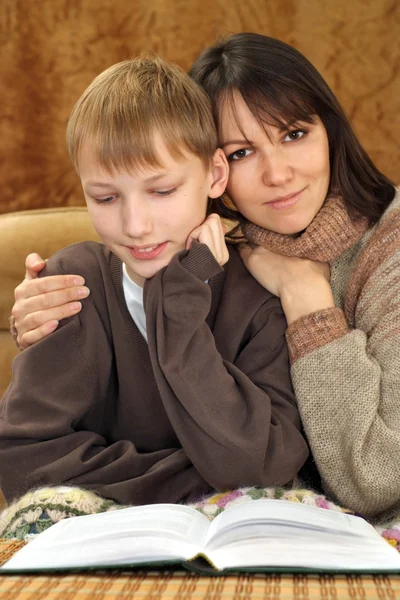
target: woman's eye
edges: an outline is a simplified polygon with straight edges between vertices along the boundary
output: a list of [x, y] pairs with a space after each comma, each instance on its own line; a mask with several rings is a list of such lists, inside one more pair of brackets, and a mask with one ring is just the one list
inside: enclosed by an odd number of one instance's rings
[[240, 149], [228, 155], [228, 161], [237, 161], [241, 159], [245, 158], [250, 155], [253, 151], [252, 149]]
[[287, 134], [284, 139], [285, 143], [287, 141], [295, 141], [301, 139], [306, 133], [306, 131], [299, 129], [295, 130], [293, 130], [287, 133]]

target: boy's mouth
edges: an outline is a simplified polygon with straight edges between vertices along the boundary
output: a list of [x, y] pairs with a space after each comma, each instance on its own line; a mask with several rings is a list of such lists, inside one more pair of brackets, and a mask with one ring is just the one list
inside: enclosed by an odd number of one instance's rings
[[136, 246], [128, 247], [129, 252], [135, 259], [140, 260], [149, 260], [153, 259], [157, 257], [162, 253], [166, 246], [167, 246], [168, 242], [163, 242], [165, 243], [155, 245], [143, 246]]

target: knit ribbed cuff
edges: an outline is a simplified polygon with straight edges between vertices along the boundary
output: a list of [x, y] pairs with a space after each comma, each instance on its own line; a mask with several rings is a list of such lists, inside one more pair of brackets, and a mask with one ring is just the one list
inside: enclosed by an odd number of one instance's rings
[[312, 313], [293, 322], [286, 330], [286, 339], [288, 344], [290, 360], [292, 364], [299, 359], [334, 340], [344, 336], [349, 332], [349, 328], [342, 310], [336, 307]]
[[216, 260], [209, 247], [205, 244], [194, 241], [191, 249], [181, 260], [181, 264], [191, 273], [198, 277], [200, 280], [205, 281], [224, 270], [223, 269]]

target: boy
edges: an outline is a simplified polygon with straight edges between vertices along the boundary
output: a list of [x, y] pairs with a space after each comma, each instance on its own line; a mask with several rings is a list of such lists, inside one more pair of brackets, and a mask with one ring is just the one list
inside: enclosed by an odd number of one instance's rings
[[45, 274], [76, 273], [84, 277], [92, 292], [80, 314], [63, 321], [55, 333], [21, 353], [14, 361], [13, 380], [0, 405], [0, 485], [8, 501], [38, 485], [72, 484], [88, 489], [121, 503], [186, 502], [214, 489], [221, 491], [244, 485], [280, 485], [292, 480], [308, 455], [292, 390], [284, 334], [286, 325], [278, 300], [260, 286], [246, 271], [235, 248], [226, 249], [222, 225], [217, 215], [207, 215], [210, 199], [220, 197], [226, 186], [228, 167], [223, 153], [218, 147], [210, 105], [205, 93], [178, 68], [159, 59], [144, 58], [118, 63], [97, 77], [81, 97], [73, 110], [67, 129], [68, 149], [81, 180], [90, 217], [105, 246], [87, 241], [62, 250], [49, 260]]

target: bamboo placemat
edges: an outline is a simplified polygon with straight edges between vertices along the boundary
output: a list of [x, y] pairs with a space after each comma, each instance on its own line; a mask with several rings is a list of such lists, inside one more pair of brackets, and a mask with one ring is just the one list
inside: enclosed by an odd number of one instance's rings
[[[0, 575], [0, 600], [120, 600], [124, 599], [149, 600], [283, 600], [291, 599], [306, 600], [316, 599], [335, 600], [347, 599], [358, 600], [393, 599], [400, 598], [400, 576], [332, 575], [270, 575], [246, 574], [217, 577], [201, 576], [181, 571], [148, 572], [142, 571], [101, 571], [94, 573], [87, 573], [39, 575]], [[0, 540], [0, 565], [4, 562], [25, 543]]]

